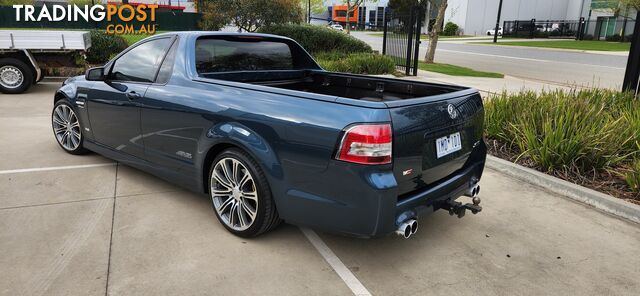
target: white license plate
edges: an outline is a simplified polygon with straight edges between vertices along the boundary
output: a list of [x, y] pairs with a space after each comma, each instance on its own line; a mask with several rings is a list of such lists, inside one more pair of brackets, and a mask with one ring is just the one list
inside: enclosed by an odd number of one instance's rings
[[447, 136], [436, 139], [436, 143], [437, 159], [460, 150], [462, 149], [461, 136], [459, 132]]

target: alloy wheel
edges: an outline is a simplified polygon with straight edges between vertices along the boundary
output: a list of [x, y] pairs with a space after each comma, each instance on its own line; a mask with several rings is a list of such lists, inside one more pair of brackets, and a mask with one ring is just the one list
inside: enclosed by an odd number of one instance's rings
[[258, 195], [255, 182], [250, 172], [239, 160], [232, 158], [223, 158], [216, 163], [212, 172], [210, 182], [211, 186], [210, 191], [214, 207], [222, 221], [230, 228], [237, 231], [242, 231], [247, 229], [255, 222], [258, 208]]
[[54, 134], [59, 144], [67, 150], [72, 151], [77, 149], [81, 142], [81, 137], [80, 124], [76, 115], [73, 111], [70, 106], [63, 104], [59, 104], [54, 110], [52, 117]]

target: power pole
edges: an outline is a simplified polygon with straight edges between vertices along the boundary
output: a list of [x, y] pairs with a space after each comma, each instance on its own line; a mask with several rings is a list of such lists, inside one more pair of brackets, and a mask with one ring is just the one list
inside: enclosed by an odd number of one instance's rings
[[494, 31], [494, 38], [493, 43], [497, 43], [498, 34], [499, 34], [500, 21], [502, 8], [503, 0], [500, 0], [499, 5], [497, 17], [496, 24]]
[[638, 11], [637, 14], [634, 32], [631, 42], [631, 48], [629, 54], [628, 61], [623, 84], [623, 91], [632, 91], [637, 94], [640, 75], [640, 21], [638, 21], [640, 17], [640, 11]]

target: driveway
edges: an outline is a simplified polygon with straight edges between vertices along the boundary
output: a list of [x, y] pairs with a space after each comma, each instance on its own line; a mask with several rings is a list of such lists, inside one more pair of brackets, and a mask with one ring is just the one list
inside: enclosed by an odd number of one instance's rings
[[319, 233], [285, 224], [274, 231], [255, 239], [242, 239], [229, 234], [216, 220], [207, 197], [189, 192], [142, 172], [94, 154], [75, 156], [65, 154], [54, 141], [49, 121], [53, 93], [59, 83], [41, 83], [24, 95], [0, 95], [0, 290], [0, 295], [224, 295], [348, 295], [352, 294], [395, 295], [601, 295], [605, 294], [636, 295], [640, 288], [640, 226], [603, 213], [487, 169], [481, 183], [484, 212], [458, 219], [442, 212], [420, 219], [419, 232], [407, 241], [395, 236], [366, 240]]

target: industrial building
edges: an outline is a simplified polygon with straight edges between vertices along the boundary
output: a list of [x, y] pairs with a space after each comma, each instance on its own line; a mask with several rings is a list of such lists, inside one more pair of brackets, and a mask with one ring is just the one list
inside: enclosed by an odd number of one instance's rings
[[[506, 21], [524, 21], [531, 20], [555, 22], [570, 21], [576, 22], [582, 18], [586, 21], [585, 33], [597, 39], [605, 39], [613, 35], [624, 35], [633, 33], [633, 24], [636, 12], [628, 10], [624, 7], [619, 7], [617, 1], [603, 0], [503, 0], [501, 20], [501, 26]], [[465, 35], [484, 35], [490, 29], [495, 27], [499, 4], [500, 0], [448, 0], [448, 5], [445, 15], [445, 23], [449, 21], [456, 23]]]

